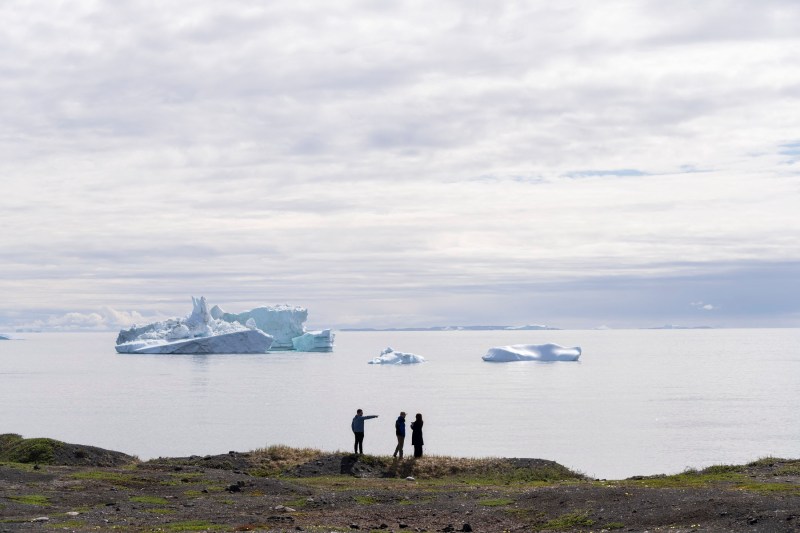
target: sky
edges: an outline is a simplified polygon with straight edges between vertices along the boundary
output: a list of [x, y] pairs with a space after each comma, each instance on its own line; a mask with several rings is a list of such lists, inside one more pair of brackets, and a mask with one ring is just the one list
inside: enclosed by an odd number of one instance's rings
[[563, 328], [685, 326], [744, 327], [799, 327], [800, 316], [800, 4], [794, 0], [560, 1], [336, 1], [30, 1], [2, 0], [0, 14], [0, 330], [109, 330], [190, 313], [192, 294], [232, 312], [283, 302], [309, 308], [309, 327], [399, 327], [494, 324], [543, 324]]

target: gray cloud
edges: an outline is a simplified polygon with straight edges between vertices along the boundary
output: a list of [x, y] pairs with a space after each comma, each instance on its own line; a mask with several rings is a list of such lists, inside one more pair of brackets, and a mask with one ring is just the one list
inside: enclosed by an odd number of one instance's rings
[[[798, 312], [780, 291], [742, 274], [740, 283], [764, 289], [764, 299], [739, 287], [740, 301], [731, 302], [721, 293], [677, 289], [662, 281], [679, 270], [676, 258], [707, 265], [710, 278], [727, 275], [723, 265], [791, 265], [798, 260], [798, 178], [795, 117], [800, 113], [800, 61], [794, 53], [800, 10], [793, 2], [611, 2], [513, 3], [412, 2], [268, 3], [185, 1], [166, 4], [77, 2], [43, 9], [13, 0], [0, 4], [0, 250], [0, 285], [10, 309], [0, 319], [16, 323], [30, 316], [59, 327], [110, 324], [99, 309], [141, 309], [150, 314], [182, 314], [191, 293], [236, 306], [282, 301], [303, 303], [332, 324], [490, 320], [488, 308], [516, 324], [529, 314], [526, 301], [540, 302], [554, 318], [570, 324], [628, 323], [698, 312], [686, 302], [713, 302], [715, 320], [759, 323], [795, 321]], [[590, 283], [600, 277], [616, 281], [598, 289]]]

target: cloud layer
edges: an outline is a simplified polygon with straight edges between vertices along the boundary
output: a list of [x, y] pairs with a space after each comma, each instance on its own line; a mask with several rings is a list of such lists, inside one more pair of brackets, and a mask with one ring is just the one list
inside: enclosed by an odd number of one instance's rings
[[[800, 6], [793, 1], [663, 2], [454, 2], [225, 2], [73, 2], [42, 7], [12, 0], [0, 4], [0, 227], [0, 291], [5, 295], [0, 327], [32, 322], [117, 327], [101, 309], [136, 309], [149, 317], [185, 313], [191, 293], [236, 310], [264, 303], [288, 302], [307, 306], [320, 325], [402, 325], [558, 321], [563, 326], [642, 325], [713, 318], [720, 325], [797, 325], [799, 288], [791, 269], [800, 261], [799, 175], [796, 120], [800, 113], [800, 60], [797, 55]], [[712, 314], [691, 302], [714, 302]], [[775, 300], [751, 297], [753, 286]]]

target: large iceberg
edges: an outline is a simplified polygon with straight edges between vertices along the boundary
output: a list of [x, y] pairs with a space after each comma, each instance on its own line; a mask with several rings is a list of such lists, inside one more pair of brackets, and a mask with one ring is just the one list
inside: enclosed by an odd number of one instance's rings
[[518, 345], [503, 346], [491, 348], [482, 358], [484, 361], [493, 362], [536, 361], [577, 361], [581, 354], [581, 347], [575, 347], [569, 348], [554, 344], [544, 344], [540, 345], [528, 344], [516, 344]]
[[288, 305], [264, 306], [240, 313], [228, 313], [215, 305], [210, 312], [213, 318], [232, 323], [236, 322], [244, 324], [252, 323], [255, 327], [273, 337], [274, 341], [270, 349], [275, 350], [320, 351], [328, 352], [332, 350], [335, 335], [329, 330], [306, 332], [304, 325], [308, 315], [307, 309], [300, 307], [293, 307]]
[[127, 330], [121, 330], [116, 341], [116, 352], [121, 353], [195, 354], [226, 353], [265, 353], [273, 343], [273, 338], [256, 328], [215, 319], [209, 311], [205, 297], [197, 298], [192, 297], [193, 312], [188, 317], [170, 319], [140, 327], [134, 326]]
[[394, 365], [422, 363], [426, 361], [424, 357], [412, 353], [396, 352], [390, 347], [388, 347], [382, 351], [379, 357], [374, 358], [367, 363], [370, 364], [390, 364]]

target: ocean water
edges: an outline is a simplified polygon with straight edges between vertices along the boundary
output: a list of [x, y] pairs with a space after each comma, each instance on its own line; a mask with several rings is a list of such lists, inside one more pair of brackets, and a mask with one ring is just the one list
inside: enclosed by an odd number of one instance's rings
[[[338, 332], [334, 353], [274, 353], [259, 355], [119, 355], [114, 350], [115, 333], [60, 333], [20, 334], [21, 340], [0, 341], [0, 431], [104, 447], [148, 458], [246, 451], [275, 443], [333, 450], [351, 450], [350, 421], [357, 408], [380, 417], [366, 422], [365, 453], [390, 454], [395, 446], [393, 423], [400, 411], [424, 414], [426, 453], [439, 455], [533, 457], [551, 459], [591, 476], [613, 479], [642, 474], [671, 473], [723, 463], [744, 463], [767, 455], [800, 458], [800, 329], [728, 329], [722, 330], [487, 331], [415, 332]], [[550, 342], [584, 349], [580, 362], [486, 363], [480, 359], [489, 347], [508, 344]], [[368, 365], [386, 346], [426, 356], [428, 363], [403, 366]]]

